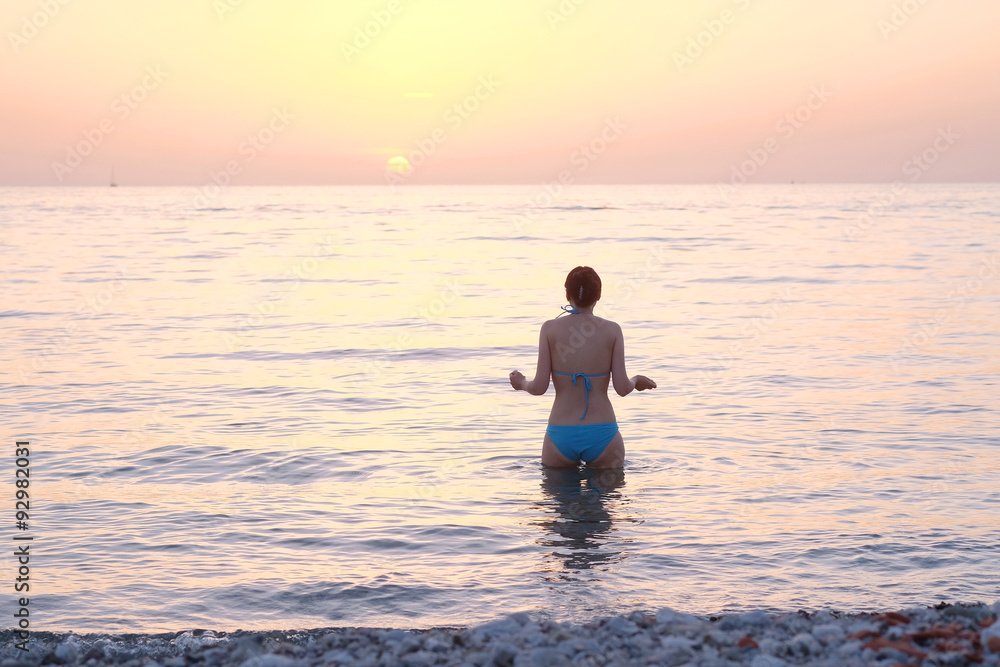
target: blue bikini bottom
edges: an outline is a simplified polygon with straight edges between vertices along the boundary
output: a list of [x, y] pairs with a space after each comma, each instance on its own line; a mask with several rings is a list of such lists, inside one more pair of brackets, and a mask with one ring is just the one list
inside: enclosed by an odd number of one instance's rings
[[600, 456], [619, 430], [617, 422], [579, 425], [547, 425], [546, 433], [563, 456], [574, 462], [582, 459], [585, 463], [589, 463]]

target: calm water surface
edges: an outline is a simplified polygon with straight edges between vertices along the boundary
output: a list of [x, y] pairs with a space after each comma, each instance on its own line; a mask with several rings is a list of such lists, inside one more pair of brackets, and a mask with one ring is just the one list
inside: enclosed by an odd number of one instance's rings
[[[548, 200], [538, 188], [232, 188], [202, 209], [184, 188], [0, 189], [0, 427], [6, 442], [31, 441], [32, 627], [39, 630], [136, 631], [265, 629], [343, 625], [411, 627], [472, 624], [515, 611], [567, 620], [667, 606], [691, 613], [832, 608], [849, 611], [1000, 598], [1000, 382], [1000, 186], [913, 186], [894, 207], [861, 217], [889, 186], [748, 186], [726, 202], [714, 187], [588, 187]], [[624, 325], [628, 370], [655, 378], [658, 390], [613, 399], [628, 451], [623, 475], [542, 470], [538, 455], [551, 398], [511, 390], [509, 370], [534, 371], [539, 325], [560, 312], [564, 274], [579, 263], [595, 266], [605, 282], [598, 313]]]

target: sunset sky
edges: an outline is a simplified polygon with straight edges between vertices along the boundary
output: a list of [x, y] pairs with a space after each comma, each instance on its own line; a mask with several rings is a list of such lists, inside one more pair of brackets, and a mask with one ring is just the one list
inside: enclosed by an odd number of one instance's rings
[[979, 181], [1000, 181], [1000, 39], [1000, 3], [990, 0], [951, 3], [929, 0], [695, 0], [610, 2], [598, 0], [171, 0], [7, 0], [0, 11], [3, 44], [0, 48], [0, 185], [107, 184], [112, 166], [121, 185], [200, 184], [214, 174], [238, 184], [380, 184], [394, 178], [410, 183], [541, 183], [568, 171], [577, 183], [723, 182], [742, 177], [752, 182]]

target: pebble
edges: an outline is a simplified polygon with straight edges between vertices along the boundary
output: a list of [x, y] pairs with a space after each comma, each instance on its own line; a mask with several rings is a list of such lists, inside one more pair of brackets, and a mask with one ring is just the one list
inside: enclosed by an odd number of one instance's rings
[[668, 608], [664, 608], [657, 611], [655, 618], [656, 622], [660, 624], [671, 625], [694, 625], [700, 622], [698, 618], [694, 616], [677, 612]]
[[760, 654], [760, 655], [755, 656], [750, 664], [751, 667], [784, 667], [789, 664], [785, 661], [773, 655]]
[[[531, 651], [529, 664], [533, 667], [562, 667], [572, 665], [569, 659], [554, 648], [542, 647]], [[520, 657], [515, 663], [516, 666], [522, 664]]]
[[351, 653], [345, 650], [330, 650], [322, 655], [322, 661], [325, 663], [351, 663], [354, 659]]
[[821, 655], [823, 651], [821, 645], [811, 633], [802, 632], [793, 637], [789, 645], [794, 653], [803, 657]]
[[401, 660], [403, 667], [431, 667], [437, 663], [437, 657], [432, 653], [424, 650], [405, 655]]
[[531, 623], [531, 620], [527, 613], [523, 612], [517, 612], [509, 615], [508, 619], [523, 626]]
[[241, 663], [240, 667], [291, 667], [296, 664], [296, 661], [289, 657], [280, 655], [269, 654], [265, 655], [252, 657]]
[[990, 626], [983, 629], [980, 634], [980, 643], [993, 653], [1000, 654], [1000, 622], [993, 622]]
[[844, 629], [841, 625], [834, 623], [825, 623], [812, 627], [812, 634], [815, 638], [827, 644], [844, 638], [846, 633]]
[[76, 638], [71, 635], [65, 642], [57, 646], [54, 652], [56, 657], [65, 663], [71, 664], [76, 662], [78, 658], [78, 652], [76, 644]]
[[613, 617], [606, 625], [606, 630], [617, 635], [629, 635], [629, 636], [637, 634], [640, 630], [636, 624], [625, 618], [619, 616], [617, 617]]
[[512, 667], [514, 660], [517, 657], [518, 651], [516, 647], [507, 643], [501, 643], [495, 646], [490, 656], [492, 663], [498, 667]]
[[408, 635], [408, 633], [402, 630], [394, 629], [389, 631], [384, 635], [384, 639], [390, 641], [401, 641], [405, 639]]
[[768, 614], [762, 611], [757, 611], [745, 614], [723, 617], [719, 622], [719, 627], [725, 631], [742, 629], [747, 627], [758, 626], [762, 626], [768, 624], [771, 620]]
[[665, 637], [660, 639], [661, 653], [665, 658], [663, 662], [671, 667], [675, 667], [691, 661], [695, 657], [695, 652], [693, 648], [693, 641], [685, 637]]

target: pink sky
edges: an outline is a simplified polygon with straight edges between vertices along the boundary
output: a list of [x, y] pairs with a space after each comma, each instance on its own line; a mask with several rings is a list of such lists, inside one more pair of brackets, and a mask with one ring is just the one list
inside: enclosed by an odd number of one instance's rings
[[0, 10], [0, 85], [3, 89], [0, 185], [105, 184], [113, 166], [121, 185], [202, 184], [213, 176], [241, 184], [380, 184], [393, 177], [407, 183], [539, 183], [568, 172], [575, 182], [819, 182], [916, 180], [927, 181], [1000, 181], [1000, 44], [993, 34], [1000, 21], [1000, 2], [971, 0], [960, 3], [866, 0], [742, 0], [610, 3], [593, 0], [409, 0], [333, 3], [316, 0], [183, 0], [161, 5], [122, 0], [10, 0]]

